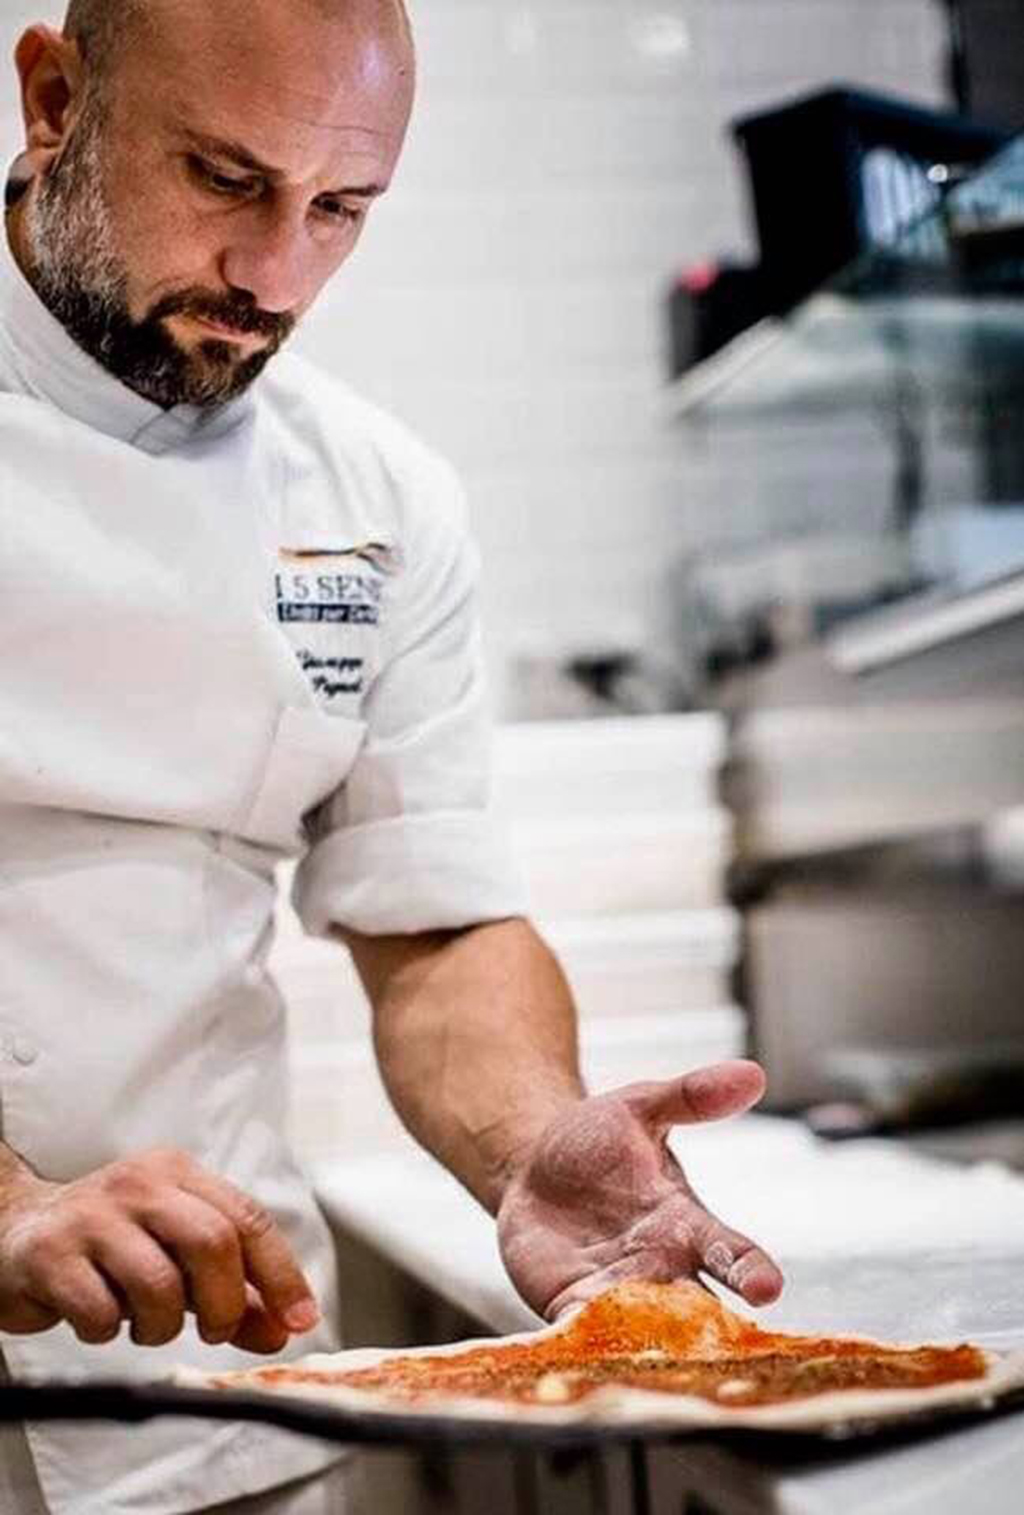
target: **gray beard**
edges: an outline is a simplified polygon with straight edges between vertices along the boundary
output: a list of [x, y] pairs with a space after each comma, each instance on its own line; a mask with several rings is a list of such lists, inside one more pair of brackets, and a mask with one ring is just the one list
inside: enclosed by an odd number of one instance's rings
[[[29, 276], [38, 296], [78, 345], [116, 378], [149, 401], [167, 410], [183, 403], [213, 412], [247, 390], [295, 327], [294, 316], [260, 312], [251, 296], [241, 290], [217, 296], [196, 287], [164, 298], [137, 321], [130, 316], [127, 271], [116, 254], [111, 215], [104, 192], [101, 147], [105, 114], [94, 102], [87, 106], [65, 153], [48, 176], [36, 183], [26, 198], [24, 227], [30, 264]], [[241, 360], [231, 343], [208, 339], [188, 353], [177, 344], [164, 323], [169, 316], [181, 313], [195, 315], [268, 338], [264, 348]]]

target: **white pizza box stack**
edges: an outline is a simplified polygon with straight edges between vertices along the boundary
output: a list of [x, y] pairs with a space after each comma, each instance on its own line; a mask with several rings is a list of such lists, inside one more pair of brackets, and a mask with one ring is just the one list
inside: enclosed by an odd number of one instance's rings
[[508, 821], [513, 847], [526, 876], [532, 911], [539, 916], [700, 908], [720, 904], [732, 848], [731, 819], [717, 801], [717, 776], [725, 754], [726, 725], [720, 716], [701, 713], [621, 719], [525, 723], [499, 728], [495, 744], [495, 807]]
[[727, 1004], [704, 1009], [687, 1009], [683, 1025], [678, 1014], [635, 1016], [623, 1021], [607, 1020], [584, 1027], [581, 1038], [581, 1058], [587, 1087], [598, 1094], [629, 1083], [655, 1079], [671, 1079], [708, 1064], [745, 1055], [747, 1032], [745, 1015], [737, 1006]]
[[[366, 1034], [357, 1040], [318, 1043], [294, 1041], [291, 1051], [293, 1103], [290, 1128], [297, 1151], [306, 1163], [316, 1165], [361, 1159], [375, 1154], [411, 1152], [413, 1144], [387, 1099]], [[673, 1078], [711, 1062], [742, 1055], [746, 1035], [745, 1018], [735, 1006], [722, 1006], [687, 1011], [685, 1035], [680, 1033], [680, 1016], [672, 1014], [635, 1016], [624, 1022], [605, 1020], [584, 1027], [581, 1046], [583, 1070], [589, 1088], [596, 1093], [646, 1079]]]
[[[742, 1054], [747, 1026], [741, 1012], [727, 1002], [727, 984], [738, 950], [738, 925], [731, 910], [715, 910], [539, 922], [539, 928], [562, 961], [579, 1007], [584, 1070], [595, 1092], [642, 1078], [669, 1077], [706, 1063]], [[407, 1141], [384, 1096], [369, 1047], [369, 1009], [350, 957], [339, 944], [309, 941], [298, 934], [271, 962], [290, 1011], [294, 1141], [308, 1162], [402, 1147]]]
[[512, 828], [513, 849], [525, 874], [532, 913], [542, 917], [585, 913], [622, 915], [628, 912], [707, 908], [721, 904], [732, 846], [732, 824], [726, 812], [716, 809], [683, 813], [611, 813], [601, 816], [519, 821]]
[[733, 823], [718, 799], [719, 773], [727, 752], [727, 724], [719, 714], [698, 714], [515, 724], [498, 730], [496, 742], [496, 806], [507, 818], [535, 917], [564, 967], [580, 1011], [582, 1059], [589, 1085], [597, 1090], [649, 1077], [669, 1077], [705, 1063], [741, 1054], [746, 1044], [746, 1019], [729, 1001], [731, 974], [740, 952], [740, 920], [724, 902], [726, 870], [733, 856]]
[[[746, 1041], [743, 1014], [729, 1003], [731, 975], [740, 951], [739, 917], [723, 903], [723, 877], [732, 852], [731, 825], [716, 800], [717, 773], [725, 751], [725, 724], [718, 716], [703, 715], [537, 723], [501, 728], [496, 735], [496, 807], [507, 820], [526, 878], [535, 920], [566, 970], [580, 1013], [582, 1058], [588, 1082], [595, 1091], [649, 1077], [669, 1077], [703, 1064], [742, 1053]], [[409, 1140], [387, 1102], [369, 1047], [369, 1008], [351, 961], [340, 944], [306, 939], [288, 905], [286, 869], [272, 967], [288, 1004], [292, 1030], [293, 1136], [302, 1157], [319, 1162], [408, 1149]]]
[[[684, 1007], [721, 1005], [729, 998], [732, 973], [740, 953], [740, 922], [735, 910], [722, 906], [701, 909], [541, 919], [535, 924], [560, 961], [573, 991], [582, 1022], [677, 1013]], [[307, 938], [289, 908], [279, 910], [279, 931], [270, 966], [289, 1006], [294, 1034], [308, 1042], [363, 1035], [369, 1022], [369, 1008], [351, 957], [339, 943]]]
[[498, 727], [494, 744], [495, 795], [498, 807], [512, 819], [560, 819], [570, 816], [592, 818], [625, 812], [660, 815], [709, 811], [717, 806], [717, 776], [726, 755], [726, 729], [719, 715], [705, 712], [695, 714], [636, 717], [593, 720], [521, 722]]
[[612, 1020], [632, 1021], [635, 1017], [660, 1014], [677, 1015], [684, 1007], [721, 1005], [729, 998], [732, 972], [740, 954], [740, 921], [736, 911], [723, 906], [700, 909], [558, 918], [538, 921], [538, 928], [559, 959], [572, 988], [582, 1023]]

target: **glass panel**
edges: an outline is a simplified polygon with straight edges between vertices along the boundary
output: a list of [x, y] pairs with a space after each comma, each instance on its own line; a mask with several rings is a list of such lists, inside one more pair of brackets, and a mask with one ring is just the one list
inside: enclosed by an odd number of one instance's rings
[[[767, 319], [671, 386], [668, 409], [707, 450], [735, 448], [758, 437], [765, 458], [790, 434], [818, 468], [817, 519], [790, 547], [795, 558], [826, 561], [829, 542], [862, 542], [861, 558], [879, 561], [844, 597], [841, 578], [826, 591], [802, 578], [800, 614], [780, 617], [783, 624], [821, 632], [879, 602], [915, 595], [930, 607], [1024, 568], [1024, 138], [1017, 138], [974, 177], [951, 186], [942, 171], [905, 173], [881, 158], [869, 168], [865, 211], [879, 245], [787, 316]], [[864, 445], [865, 426], [889, 462], [888, 500], [879, 520], [879, 480], [865, 449], [863, 496], [837, 505], [832, 460]], [[786, 540], [783, 490], [778, 515], [744, 543], [744, 572]], [[711, 539], [703, 561], [717, 582], [734, 582], [731, 545]], [[916, 209], [923, 211], [899, 232], [896, 223]]]

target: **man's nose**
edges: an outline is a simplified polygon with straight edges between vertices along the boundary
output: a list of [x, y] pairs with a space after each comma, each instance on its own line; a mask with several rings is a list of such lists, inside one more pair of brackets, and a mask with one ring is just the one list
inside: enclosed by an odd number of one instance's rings
[[304, 222], [287, 214], [256, 213], [234, 229], [234, 234], [222, 257], [222, 274], [229, 287], [250, 293], [260, 309], [273, 314], [291, 312], [304, 305], [312, 275], [313, 254]]

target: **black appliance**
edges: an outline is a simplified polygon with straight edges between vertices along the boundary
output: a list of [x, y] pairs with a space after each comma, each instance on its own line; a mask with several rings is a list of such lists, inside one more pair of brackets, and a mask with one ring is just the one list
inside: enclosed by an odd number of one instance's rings
[[951, 82], [954, 94], [962, 111], [1012, 130], [1024, 130], [1024, 0], [940, 0], [948, 12], [951, 41]]
[[1009, 132], [959, 115], [914, 106], [889, 97], [832, 87], [771, 110], [744, 117], [733, 124], [733, 132], [746, 158], [771, 309], [781, 312], [792, 307], [860, 255], [894, 244], [909, 224], [933, 211], [945, 186], [995, 153], [1008, 139]]

